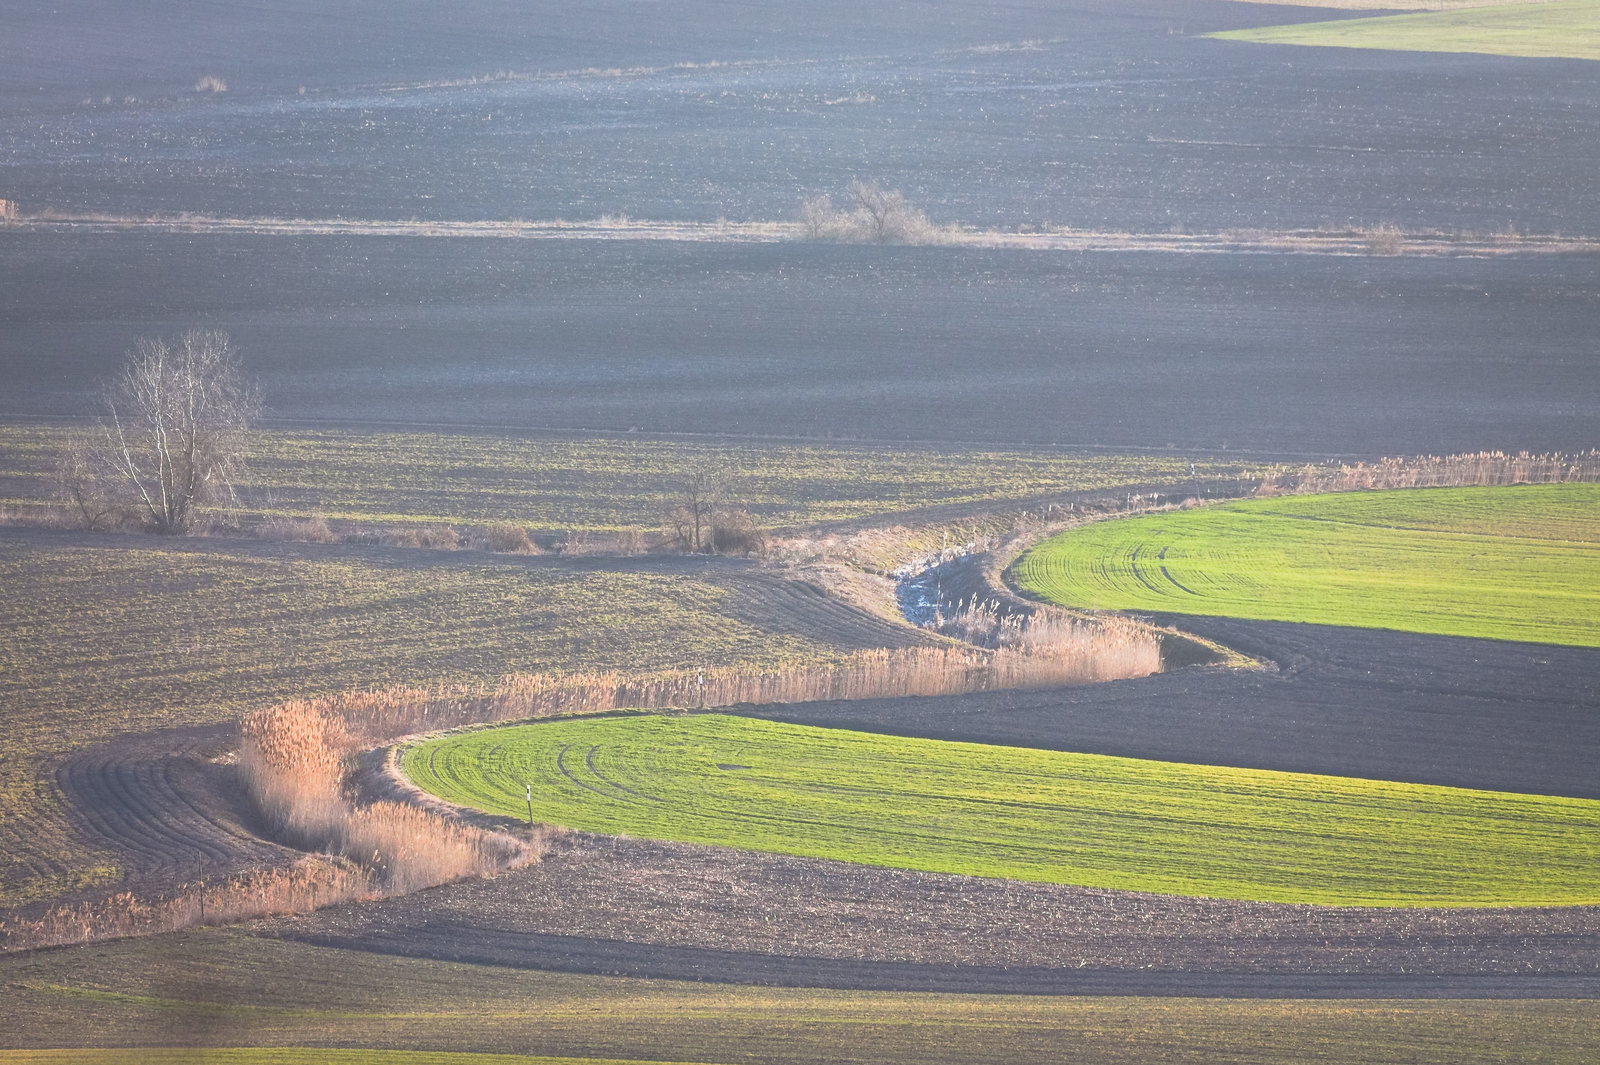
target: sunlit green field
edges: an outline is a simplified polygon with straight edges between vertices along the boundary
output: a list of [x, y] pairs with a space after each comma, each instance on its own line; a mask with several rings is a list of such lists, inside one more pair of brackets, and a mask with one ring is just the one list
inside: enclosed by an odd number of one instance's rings
[[1600, 646], [1600, 486], [1575, 484], [1487, 488], [1435, 489], [1261, 499], [1095, 524], [1060, 534], [1024, 555], [1011, 571], [1017, 584], [1030, 593], [1064, 605], [1318, 623], [1583, 646]]
[[1441, 52], [1483, 53], [1512, 56], [1600, 59], [1600, 0], [1558, 0], [1547, 2], [1308, 23], [1221, 32], [1209, 35], [1216, 38], [1262, 43]]
[[1549, 905], [1600, 902], [1600, 802], [893, 737], [716, 715], [636, 716], [550, 722], [444, 736], [412, 747], [404, 755], [404, 769], [419, 785], [453, 802], [512, 817], [527, 817], [525, 786], [532, 785], [535, 817], [582, 830], [715, 844], [913, 869], [1178, 894], [1268, 901], [1373, 905]]

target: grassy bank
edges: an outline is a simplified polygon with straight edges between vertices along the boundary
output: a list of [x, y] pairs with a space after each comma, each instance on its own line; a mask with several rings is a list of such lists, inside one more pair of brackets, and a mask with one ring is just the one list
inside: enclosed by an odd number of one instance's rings
[[1018, 585], [1032, 594], [1065, 605], [1303, 622], [1600, 647], [1600, 485], [1541, 485], [1498, 488], [1437, 489], [1248, 500], [1209, 508], [1099, 523], [1057, 536], [1024, 555], [1011, 570]]

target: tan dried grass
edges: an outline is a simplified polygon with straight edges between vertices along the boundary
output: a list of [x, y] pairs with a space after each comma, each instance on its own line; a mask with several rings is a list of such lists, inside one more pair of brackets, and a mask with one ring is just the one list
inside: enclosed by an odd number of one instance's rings
[[1263, 495], [1436, 487], [1502, 486], [1519, 484], [1590, 483], [1600, 481], [1600, 449], [1575, 454], [1486, 451], [1443, 456], [1390, 457], [1373, 462], [1324, 466], [1313, 465], [1276, 471], [1265, 478], [1257, 493]]

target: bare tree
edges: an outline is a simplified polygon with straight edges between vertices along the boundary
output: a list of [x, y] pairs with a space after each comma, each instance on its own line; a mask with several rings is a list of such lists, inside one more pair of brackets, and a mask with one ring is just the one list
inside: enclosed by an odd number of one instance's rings
[[74, 516], [81, 527], [93, 531], [99, 531], [120, 523], [124, 510], [115, 497], [113, 472], [95, 433], [79, 431], [70, 434], [58, 457], [54, 476], [55, 496], [59, 503]]
[[161, 339], [140, 339], [102, 398], [103, 411], [98, 432], [68, 449], [62, 460], [64, 494], [76, 503], [86, 523], [98, 499], [126, 502], [148, 526], [166, 534], [189, 531], [200, 505], [232, 499], [250, 429], [259, 416], [261, 404], [258, 387], [245, 380], [239, 358], [228, 336], [221, 331], [191, 330], [172, 343]]
[[691, 471], [677, 483], [673, 501], [666, 515], [667, 533], [683, 550], [692, 553], [710, 553], [712, 549], [712, 536], [717, 512], [726, 505], [732, 482], [732, 475], [728, 470], [718, 467], [703, 467]]
[[849, 189], [850, 210], [841, 210], [825, 195], [804, 202], [801, 207], [801, 231], [807, 239], [906, 244], [935, 244], [948, 240], [949, 232], [932, 223], [924, 212], [910, 205], [901, 192], [884, 188], [875, 182], [853, 180]]
[[687, 552], [703, 554], [748, 554], [761, 549], [766, 540], [749, 513], [735, 501], [737, 476], [724, 467], [708, 466], [692, 470], [677, 483], [672, 501], [664, 517], [668, 542]]

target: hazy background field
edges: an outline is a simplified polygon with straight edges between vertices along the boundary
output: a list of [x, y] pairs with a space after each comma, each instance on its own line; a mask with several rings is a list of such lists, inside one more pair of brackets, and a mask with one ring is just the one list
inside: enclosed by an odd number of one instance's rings
[[[1392, 224], [1408, 229], [1584, 233], [1600, 204], [1600, 114], [1586, 62], [1296, 48], [1201, 39], [1202, 32], [1306, 18], [1305, 10], [1218, 2], [806, 5], [594, 3], [322, 6], [169, 4], [135, 14], [84, 3], [12, 7], [0, 49], [0, 192], [25, 208], [406, 219], [594, 218], [607, 213], [690, 221], [795, 218], [801, 199], [875, 177], [944, 222], [1000, 228], [1054, 224], [1151, 232]], [[0, 234], [0, 416], [87, 412], [92, 388], [137, 337], [204, 323], [231, 330], [281, 418], [340, 423], [384, 421], [861, 438], [1352, 454], [1447, 449], [1589, 447], [1599, 378], [1600, 280], [1593, 255], [1446, 259], [471, 240], [436, 238]], [[226, 80], [226, 93], [195, 92], [206, 73]]]

